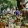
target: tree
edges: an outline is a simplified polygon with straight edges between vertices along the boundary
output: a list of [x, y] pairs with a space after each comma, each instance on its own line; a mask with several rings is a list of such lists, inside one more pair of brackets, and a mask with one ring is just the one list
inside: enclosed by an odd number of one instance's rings
[[3, 6], [4, 4], [2, 3], [4, 3], [10, 6], [11, 5], [12, 6], [16, 6], [16, 0], [0, 0], [0, 2]]
[[4, 0], [0, 0], [0, 4], [3, 3]]
[[24, 0], [17, 0], [17, 6], [19, 9], [20, 11], [21, 7], [20, 2], [24, 2]]
[[[16, 1], [14, 0], [0, 0], [0, 5], [1, 3], [3, 7], [0, 8], [4, 8], [0, 10], [2, 10], [8, 7], [7, 6], [11, 7], [9, 8], [16, 6]], [[8, 5], [5, 5], [6, 4]]]
[[16, 6], [16, 1], [14, 0], [9, 0], [8, 5], [12, 7]]

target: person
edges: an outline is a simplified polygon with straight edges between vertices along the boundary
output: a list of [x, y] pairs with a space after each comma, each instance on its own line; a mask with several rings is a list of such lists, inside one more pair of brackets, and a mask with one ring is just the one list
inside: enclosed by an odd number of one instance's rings
[[28, 20], [28, 12], [26, 8], [26, 5], [21, 6], [23, 7], [22, 12], [23, 15], [21, 16], [26, 17], [26, 20]]
[[21, 20], [17, 18], [15, 21], [16, 26], [14, 27], [16, 28], [20, 28], [21, 24]]
[[26, 9], [26, 5], [24, 5], [26, 4], [22, 5], [22, 10], [19, 11], [22, 13], [22, 17], [25, 17]]
[[28, 20], [28, 11], [26, 11], [26, 20]]
[[16, 6], [16, 12], [15, 10], [16, 17], [19, 17], [20, 16], [20, 12]]
[[21, 26], [21, 20], [17, 18], [14, 22], [17, 24], [15, 25]]

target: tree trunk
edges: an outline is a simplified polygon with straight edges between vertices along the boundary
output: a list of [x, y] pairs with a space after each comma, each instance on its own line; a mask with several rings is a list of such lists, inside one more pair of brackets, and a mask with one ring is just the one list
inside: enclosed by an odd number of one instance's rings
[[20, 0], [17, 0], [17, 6], [19, 9], [19, 11], [21, 7], [20, 6]]

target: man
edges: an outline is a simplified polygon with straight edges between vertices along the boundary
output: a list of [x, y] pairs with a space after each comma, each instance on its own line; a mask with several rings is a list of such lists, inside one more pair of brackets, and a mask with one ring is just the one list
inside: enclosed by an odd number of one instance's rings
[[26, 6], [24, 5], [22, 5], [22, 9], [23, 8], [20, 12], [22, 13], [22, 17], [25, 17], [26, 10]]
[[20, 16], [20, 12], [16, 6], [16, 12], [15, 10], [16, 17], [19, 17]]

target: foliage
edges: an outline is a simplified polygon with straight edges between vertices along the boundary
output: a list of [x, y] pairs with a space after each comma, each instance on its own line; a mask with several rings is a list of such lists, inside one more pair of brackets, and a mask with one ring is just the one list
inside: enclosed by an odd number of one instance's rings
[[0, 0], [0, 4], [3, 3], [4, 0]]
[[16, 0], [0, 0], [0, 2], [3, 6], [4, 4], [4, 3], [8, 5], [9, 6], [14, 7], [12, 6], [16, 6]]
[[[9, 5], [10, 8], [16, 6], [16, 0], [0, 0], [0, 8], [1, 10], [6, 9]], [[2, 3], [2, 7], [1, 5]]]

